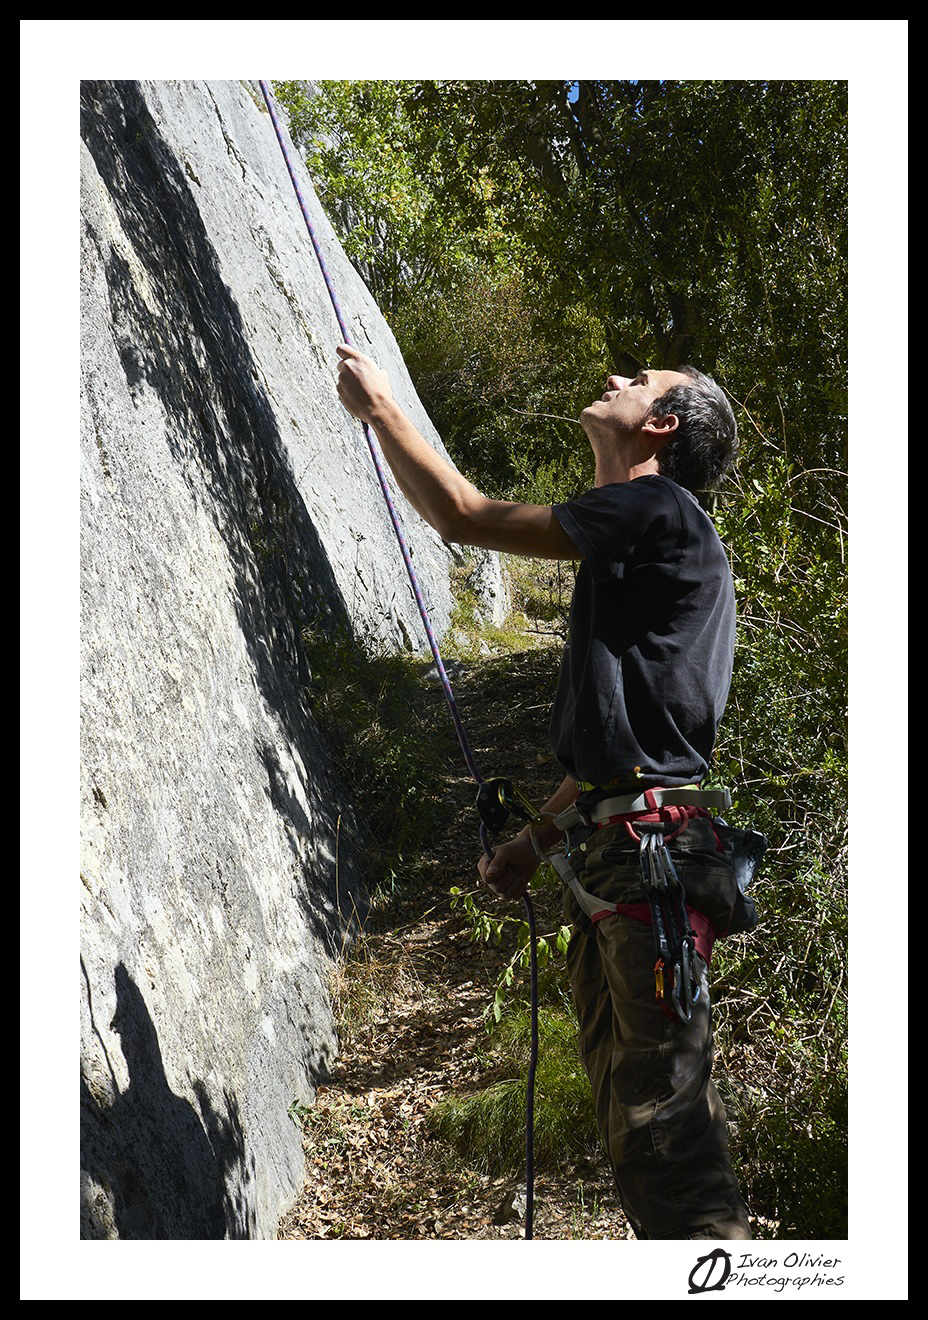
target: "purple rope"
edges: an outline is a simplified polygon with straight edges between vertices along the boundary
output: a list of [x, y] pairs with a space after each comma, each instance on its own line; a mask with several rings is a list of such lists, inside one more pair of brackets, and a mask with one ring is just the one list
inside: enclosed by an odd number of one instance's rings
[[[468, 770], [478, 785], [484, 781], [478, 770], [434, 634], [400, 521], [392, 498], [381, 458], [368, 424], [362, 423], [364, 434], [399, 545], [416, 602], [442, 685]], [[280, 124], [271, 92], [266, 80], [259, 80], [277, 137], [330, 298], [343, 340], [347, 345], [353, 346], [307, 207]], [[492, 857], [492, 850], [482, 838], [487, 855]]]
[[[380, 454], [368, 424], [362, 423], [364, 434], [393, 526], [416, 602], [467, 767], [474, 781], [479, 785], [485, 782], [477, 767], [449, 679], [446, 672], [402, 528], [390, 491]], [[533, 1191], [534, 1173], [532, 1120], [538, 1041], [537, 1016], [537, 963], [535, 917], [531, 899], [527, 893], [523, 896], [529, 927], [530, 968], [532, 1004], [532, 1038], [527, 1082], [526, 1119], [526, 1239], [533, 1237]], [[353, 347], [280, 123], [271, 89], [266, 80], [258, 80], [277, 138], [332, 305], [344, 343]], [[480, 837], [486, 856], [493, 857], [493, 851], [485, 824], [481, 821]]]

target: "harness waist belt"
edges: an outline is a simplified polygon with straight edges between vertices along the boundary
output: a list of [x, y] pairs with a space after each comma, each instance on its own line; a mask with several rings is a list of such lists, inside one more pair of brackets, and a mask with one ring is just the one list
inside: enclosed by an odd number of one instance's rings
[[590, 807], [589, 815], [581, 816], [576, 801], [553, 819], [554, 826], [562, 832], [567, 832], [581, 824], [599, 826], [614, 819], [622, 819], [657, 811], [669, 806], [688, 807], [703, 811], [712, 808], [727, 810], [731, 805], [731, 797], [728, 789], [710, 790], [690, 785], [686, 786], [648, 789], [638, 794], [629, 794], [607, 798]]
[[647, 790], [640, 794], [631, 794], [609, 798], [595, 804], [590, 810], [590, 818], [594, 823], [612, 817], [658, 810], [663, 806], [690, 806], [728, 810], [731, 805], [731, 796], [727, 789], [712, 790], [702, 789], [697, 786], [683, 786], [674, 788], [658, 788]]

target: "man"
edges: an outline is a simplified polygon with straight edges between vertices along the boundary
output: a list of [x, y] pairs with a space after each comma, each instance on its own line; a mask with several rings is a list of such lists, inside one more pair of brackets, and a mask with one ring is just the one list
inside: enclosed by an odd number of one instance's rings
[[[701, 802], [697, 787], [706, 773], [730, 686], [734, 640], [734, 595], [728, 562], [714, 527], [692, 492], [711, 489], [732, 463], [737, 449], [736, 420], [716, 383], [690, 368], [641, 372], [633, 379], [610, 375], [604, 393], [579, 418], [596, 457], [594, 487], [578, 499], [549, 507], [488, 499], [430, 447], [393, 399], [387, 376], [361, 352], [340, 346], [339, 394], [347, 409], [371, 426], [405, 496], [446, 541], [532, 556], [580, 561], [551, 724], [551, 744], [567, 775], [543, 810], [546, 825], [529, 827], [477, 864], [485, 883], [507, 899], [523, 896], [539, 864], [538, 846], [551, 848], [566, 828], [573, 875], [564, 906], [575, 927], [568, 951], [568, 967], [597, 1118], [624, 1207], [638, 1237], [748, 1239], [751, 1227], [729, 1162], [724, 1111], [710, 1078], [712, 1047], [707, 971], [712, 936], [732, 929], [737, 896], [731, 846], [723, 828], [700, 806], [666, 808], [662, 800]], [[677, 918], [654, 907], [648, 866], [682, 884], [678, 943], [668, 950], [662, 937]]]

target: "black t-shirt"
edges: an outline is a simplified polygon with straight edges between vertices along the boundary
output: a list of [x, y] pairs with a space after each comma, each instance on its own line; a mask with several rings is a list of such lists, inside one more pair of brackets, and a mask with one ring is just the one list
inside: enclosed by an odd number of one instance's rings
[[576, 779], [602, 785], [617, 780], [639, 788], [700, 782], [706, 772], [731, 683], [735, 626], [734, 591], [727, 557], [711, 520], [692, 494], [663, 476], [650, 475], [627, 482], [608, 484], [554, 507], [554, 513], [582, 556], [571, 607], [569, 637], [563, 656], [550, 729], [552, 751], [567, 772]]

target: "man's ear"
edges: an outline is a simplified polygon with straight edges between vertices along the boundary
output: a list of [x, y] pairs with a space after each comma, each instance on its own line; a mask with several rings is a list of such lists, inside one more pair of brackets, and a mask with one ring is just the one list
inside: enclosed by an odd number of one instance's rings
[[642, 430], [656, 439], [665, 443], [673, 439], [673, 433], [679, 428], [679, 417], [675, 414], [671, 413], [663, 416], [649, 416], [642, 426]]

